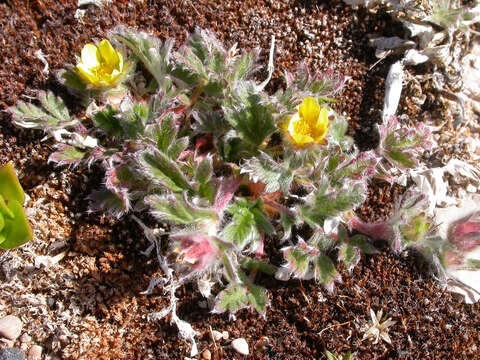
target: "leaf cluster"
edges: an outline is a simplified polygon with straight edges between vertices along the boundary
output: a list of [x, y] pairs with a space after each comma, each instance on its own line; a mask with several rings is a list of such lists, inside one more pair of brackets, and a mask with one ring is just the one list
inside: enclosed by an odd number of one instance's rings
[[[234, 312], [243, 307], [253, 307], [263, 314], [268, 304], [266, 290], [255, 283], [256, 273], [277, 274], [281, 270], [270, 263], [264, 251], [266, 244], [276, 246], [284, 240], [289, 244], [282, 251], [284, 258], [283, 268], [292, 276], [304, 279], [313, 278], [331, 290], [339, 276], [335, 263], [341, 262], [350, 270], [359, 261], [361, 252], [375, 251], [363, 236], [352, 236], [339, 224], [365, 200], [368, 180], [377, 172], [380, 161], [387, 161], [396, 166], [411, 166], [414, 162], [415, 149], [424, 145], [429, 133], [423, 128], [412, 130], [399, 127], [395, 119], [381, 128], [381, 144], [377, 152], [360, 152], [347, 134], [348, 123], [328, 106], [342, 86], [345, 78], [332, 72], [314, 73], [303, 63], [294, 73], [285, 72], [287, 87], [270, 96], [252, 77], [259, 68], [259, 49], [241, 52], [234, 45], [227, 50], [210, 31], [197, 29], [176, 52], [172, 40], [162, 41], [150, 35], [130, 29], [117, 28], [110, 36], [126, 53], [133, 67], [131, 83], [122, 84], [122, 91], [101, 95], [75, 88], [89, 103], [84, 119], [71, 118], [63, 101], [50, 93], [39, 93], [39, 105], [20, 103], [10, 109], [16, 125], [42, 129], [57, 140], [57, 147], [49, 160], [60, 165], [98, 165], [105, 170], [104, 184], [90, 195], [93, 210], [103, 209], [118, 217], [130, 212], [147, 210], [159, 223], [168, 228], [171, 250], [165, 261], [177, 268], [179, 275], [188, 278], [201, 275], [222, 272], [227, 287], [217, 294], [215, 310]], [[297, 110], [299, 104], [305, 96], [311, 96], [323, 107], [328, 108], [329, 120], [328, 131], [323, 141], [299, 148], [288, 137], [284, 125]], [[407, 239], [419, 237], [425, 229], [419, 217], [413, 223], [413, 229], [399, 225], [398, 229]], [[147, 72], [150, 83], [145, 91], [139, 92], [136, 83]], [[300, 237], [303, 233], [312, 234], [306, 242]]]

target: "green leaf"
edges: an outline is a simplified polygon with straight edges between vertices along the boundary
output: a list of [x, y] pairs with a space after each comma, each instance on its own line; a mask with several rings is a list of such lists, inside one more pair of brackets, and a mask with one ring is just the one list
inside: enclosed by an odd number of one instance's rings
[[348, 178], [358, 180], [367, 178], [375, 173], [375, 169], [379, 159], [376, 157], [374, 152], [368, 151], [357, 154], [353, 157], [347, 158], [345, 160], [341, 165], [337, 165], [337, 169], [333, 172], [332, 177], [335, 181], [340, 181], [343, 179]]
[[178, 131], [176, 126], [174, 124], [172, 116], [166, 116], [161, 122], [159, 126], [158, 130], [155, 135], [156, 135], [156, 140], [158, 149], [165, 153], [169, 150], [168, 149], [175, 139]]
[[315, 279], [324, 285], [328, 287], [332, 284], [334, 280], [338, 275], [338, 273], [331, 259], [325, 254], [320, 254], [314, 262], [314, 273]]
[[192, 112], [192, 117], [194, 117], [197, 122], [193, 124], [194, 130], [198, 133], [211, 133], [216, 136], [220, 136], [224, 135], [227, 131], [231, 129], [229, 123], [225, 119], [222, 111], [210, 111], [196, 111]]
[[324, 220], [328, 217], [335, 216], [341, 213], [352, 209], [362, 203], [366, 197], [366, 192], [365, 185], [361, 183], [354, 183], [349, 187], [329, 193], [320, 190], [313, 199], [312, 203], [305, 205], [299, 207], [300, 215], [313, 226], [322, 225]]
[[252, 284], [251, 284], [249, 285], [248, 286], [248, 290], [247, 295], [249, 302], [259, 313], [263, 313], [266, 311], [266, 307], [268, 302], [268, 298], [266, 292], [266, 291], [263, 287]]
[[21, 204], [23, 204], [25, 197], [24, 192], [16, 175], [12, 164], [9, 162], [4, 166], [0, 168], [0, 194], [5, 200], [10, 201], [16, 201]]
[[276, 267], [268, 263], [268, 262], [250, 258], [246, 257], [241, 260], [241, 266], [251, 271], [255, 271], [256, 272], [260, 271], [268, 275], [274, 275], [276, 271]]
[[416, 166], [416, 162], [413, 158], [413, 156], [408, 154], [401, 151], [391, 150], [392, 151], [387, 151], [385, 154], [392, 162], [401, 168], [411, 168]]
[[373, 254], [377, 252], [376, 248], [371, 244], [368, 241], [366, 236], [359, 234], [352, 236], [348, 241], [348, 243], [353, 246], [356, 247], [360, 248], [365, 254]]
[[214, 211], [208, 209], [194, 208], [186, 204], [184, 200], [179, 197], [170, 196], [166, 197], [158, 195], [150, 195], [144, 201], [152, 208], [151, 213], [158, 219], [162, 221], [168, 221], [179, 224], [184, 224], [189, 225], [207, 219], [218, 219], [218, 217]]
[[258, 243], [260, 239], [260, 235], [255, 225], [254, 215], [250, 211], [246, 210], [245, 211], [239, 212], [235, 214], [232, 222], [231, 222], [223, 229], [222, 236], [225, 240], [235, 244], [241, 249], [242, 249], [247, 245], [251, 243]]
[[211, 204], [213, 204], [216, 187], [214, 183], [210, 182], [211, 183], [204, 184], [200, 184], [199, 189], [198, 187], [198, 192], [200, 196], [209, 200]]
[[234, 284], [230, 283], [227, 288], [222, 291], [217, 295], [215, 308], [215, 312], [219, 313], [227, 311], [233, 313], [250, 305], [254, 307], [259, 313], [264, 313], [268, 302], [268, 298], [264, 288], [253, 284], [247, 285]]
[[360, 259], [359, 248], [350, 245], [346, 243], [344, 243], [340, 245], [339, 259], [342, 261], [349, 271], [358, 263]]
[[[234, 101], [230, 103], [225, 103], [222, 107], [226, 119], [237, 132], [242, 139], [256, 148], [269, 136], [277, 130], [273, 115], [274, 111], [272, 107], [262, 101], [260, 95], [252, 93], [248, 95], [237, 93]], [[248, 91], [248, 89], [244, 89], [241, 91]], [[250, 91], [254, 91], [252, 88]]]
[[213, 173], [213, 160], [211, 156], [206, 156], [200, 163], [196, 169], [195, 171], [195, 175], [194, 177], [197, 182], [202, 185], [208, 183], [212, 177]]
[[295, 217], [289, 213], [285, 212], [280, 212], [280, 218], [282, 226], [284, 230], [284, 234], [282, 238], [282, 240], [286, 240], [291, 237], [291, 232], [292, 228], [296, 221]]
[[283, 254], [284, 258], [287, 262], [285, 266], [290, 271], [298, 278], [302, 278], [306, 276], [309, 270], [309, 266], [311, 258], [308, 247], [302, 240], [300, 243], [294, 246], [291, 246], [283, 249]]
[[13, 219], [4, 218], [5, 224], [1, 234], [4, 239], [0, 244], [0, 249], [11, 249], [19, 246], [33, 239], [33, 233], [25, 214], [21, 204], [15, 200], [10, 200], [8, 203], [9, 210], [13, 213], [14, 217]]
[[112, 216], [118, 218], [125, 214], [128, 210], [125, 206], [124, 200], [118, 195], [112, 191], [107, 189], [95, 191], [89, 197], [91, 201], [90, 206], [90, 211], [105, 211]]
[[233, 217], [232, 221], [225, 227], [222, 234], [225, 240], [234, 243], [242, 249], [247, 245], [251, 243], [251, 250], [255, 250], [259, 244], [260, 238], [259, 228], [268, 234], [272, 234], [275, 230], [268, 220], [264, 213], [261, 200], [251, 204], [246, 199], [241, 199], [229, 207], [227, 210]]
[[185, 190], [193, 190], [187, 179], [175, 162], [163, 153], [159, 151], [152, 153], [145, 151], [138, 154], [139, 161], [145, 174], [154, 182], [158, 184], [163, 185], [175, 192], [182, 192]]
[[221, 313], [227, 311], [234, 313], [239, 310], [248, 306], [249, 304], [249, 300], [247, 294], [247, 290], [244, 286], [237, 284], [229, 284], [227, 288], [223, 290], [217, 295], [215, 308], [215, 312]]
[[210, 53], [208, 44], [210, 45], [208, 40], [207, 33], [203, 30], [198, 30], [187, 39], [187, 45], [195, 55], [202, 63], [206, 63]]
[[55, 162], [58, 166], [66, 165], [71, 165], [74, 167], [78, 166], [84, 157], [86, 153], [80, 150], [73, 146], [58, 143], [55, 147], [56, 147], [56, 151], [49, 156], [48, 162]]
[[223, 96], [223, 92], [224, 90], [227, 86], [226, 82], [219, 80], [214, 80], [210, 79], [210, 81], [204, 86], [203, 91], [205, 95], [217, 98], [221, 98]]
[[248, 160], [242, 168], [242, 171], [246, 171], [250, 174], [253, 181], [256, 182], [261, 181], [266, 185], [265, 190], [266, 193], [272, 193], [281, 190], [284, 194], [288, 194], [293, 178], [293, 173], [276, 162], [265, 153], [261, 152], [259, 156]]
[[342, 356], [338, 356], [332, 353], [327, 350], [326, 352], [327, 360], [350, 360], [351, 356], [351, 355], [350, 351], [346, 353], [342, 358]]
[[258, 69], [256, 62], [258, 58], [258, 51], [256, 52], [247, 52], [240, 56], [236, 59], [233, 67], [234, 71], [233, 76], [234, 81], [240, 81], [249, 76]]
[[329, 134], [333, 139], [336, 143], [341, 144], [346, 143], [344, 142], [351, 143], [351, 138], [345, 134], [347, 134], [348, 127], [348, 123], [344, 118], [337, 114], [335, 114], [335, 118], [333, 122], [332, 120], [329, 125], [329, 131], [328, 129]]
[[188, 147], [189, 143], [189, 138], [187, 137], [182, 137], [182, 138], [175, 140], [169, 147], [167, 151], [167, 154], [169, 158], [174, 160], [178, 159], [181, 153]]
[[168, 39], [162, 44], [160, 40], [143, 32], [139, 32], [129, 29], [122, 28], [114, 34], [114, 39], [115, 38], [130, 48], [136, 57], [142, 62], [146, 69], [150, 72], [157, 82], [161, 89], [168, 90], [171, 85], [171, 81], [169, 77], [172, 67], [170, 63], [171, 52], [174, 41], [173, 39]]
[[[2, 215], [2, 219], [4, 222], [4, 217], [9, 219], [13, 219], [14, 218], [14, 214], [10, 211], [6, 202], [2, 195], [0, 193], [0, 215]], [[2, 229], [4, 225], [4, 223], [3, 222]]]
[[183, 64], [189, 69], [200, 76], [202, 78], [208, 78], [207, 72], [201, 59], [188, 47], [183, 46], [180, 53], [176, 54], [177, 59], [181, 60]]
[[117, 111], [110, 106], [107, 106], [107, 108], [94, 114], [93, 119], [95, 126], [100, 127], [108, 133], [114, 136], [124, 136], [124, 131], [122, 127], [119, 118], [115, 115], [117, 115]]
[[399, 225], [399, 228], [407, 244], [412, 242], [414, 243], [418, 243], [425, 238], [428, 233], [428, 230], [430, 226], [426, 217], [424, 213], [421, 213], [416, 216], [408, 220], [409, 221]]
[[41, 129], [47, 131], [53, 129], [57, 129], [69, 127], [76, 125], [79, 122], [76, 120], [72, 120], [69, 114], [68, 110], [63, 101], [60, 97], [56, 97], [52, 92], [48, 92], [40, 91], [38, 94], [38, 99], [41, 105], [41, 108], [30, 103], [19, 101], [16, 106], [11, 107], [8, 109], [12, 116], [13, 122], [18, 126], [26, 128]]

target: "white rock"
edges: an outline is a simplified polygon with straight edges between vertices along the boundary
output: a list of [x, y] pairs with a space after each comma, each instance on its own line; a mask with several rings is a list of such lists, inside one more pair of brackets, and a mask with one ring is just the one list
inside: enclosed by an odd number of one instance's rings
[[220, 341], [218, 340], [222, 339], [223, 335], [222, 333], [216, 330], [213, 330], [212, 332], [212, 336], [215, 341]]
[[229, 335], [228, 331], [223, 331], [222, 334], [222, 336], [224, 340], [228, 340], [229, 336]]
[[0, 319], [0, 336], [10, 340], [15, 340], [20, 336], [22, 328], [22, 321], [17, 317], [13, 315], [9, 315]]
[[28, 353], [28, 360], [41, 360], [42, 356], [43, 349], [41, 346], [37, 345], [32, 345]]
[[202, 359], [207, 360], [211, 360], [211, 352], [207, 349], [202, 352]]
[[243, 355], [249, 355], [249, 348], [248, 344], [244, 338], [238, 338], [234, 340], [233, 340], [231, 344], [234, 350]]
[[32, 340], [31, 335], [30, 337], [27, 333], [23, 333], [19, 340], [23, 343], [27, 343], [31, 341]]
[[474, 193], [477, 191], [477, 187], [473, 186], [475, 185], [469, 184], [466, 189], [467, 192]]

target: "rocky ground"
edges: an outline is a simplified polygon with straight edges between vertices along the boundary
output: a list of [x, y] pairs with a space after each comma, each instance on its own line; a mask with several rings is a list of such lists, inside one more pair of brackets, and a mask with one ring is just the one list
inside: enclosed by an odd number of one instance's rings
[[[143, 294], [151, 278], [160, 274], [156, 258], [142, 253], [148, 246], [137, 223], [127, 217], [117, 220], [98, 214], [89, 214], [86, 196], [98, 186], [102, 175], [98, 169], [56, 169], [46, 163], [53, 144], [41, 132], [14, 129], [7, 112], [0, 113], [0, 165], [13, 161], [27, 196], [26, 210], [35, 233], [35, 239], [19, 249], [0, 253], [0, 348], [21, 348], [32, 359], [183, 359], [190, 354], [190, 345], [178, 339], [176, 327], [169, 324], [169, 318], [150, 322], [148, 315], [168, 306], [168, 299], [158, 288], [150, 295]], [[80, 115], [81, 109], [56, 82], [55, 73], [67, 63], [75, 63], [75, 56], [86, 42], [102, 39], [110, 28], [123, 24], [151, 32], [163, 38], [174, 37], [179, 45], [196, 26], [212, 29], [228, 46], [238, 41], [239, 48], [262, 47], [265, 61], [271, 35], [276, 37], [275, 71], [270, 90], [282, 85], [281, 73], [285, 69], [294, 69], [298, 61], [306, 61], [315, 69], [332, 68], [350, 78], [335, 107], [349, 119], [351, 133], [361, 148], [373, 148], [377, 141], [373, 125], [380, 121], [384, 90], [384, 82], [390, 65], [399, 58], [393, 56], [376, 63], [373, 49], [368, 46], [368, 38], [372, 33], [388, 36], [404, 31], [385, 12], [370, 13], [363, 9], [354, 11], [340, 1], [252, 1], [189, 1], [111, 1], [102, 6], [88, 5], [78, 9], [76, 1], [31, 0], [0, 0], [0, 19], [2, 51], [0, 66], [0, 105], [3, 111], [20, 99], [28, 99], [39, 89], [51, 89], [66, 100], [70, 109]], [[359, 359], [471, 359], [478, 356], [480, 341], [480, 305], [466, 305], [440, 287], [413, 255], [399, 257], [384, 249], [378, 255], [365, 256], [352, 273], [342, 270], [343, 281], [331, 295], [314, 282], [280, 282], [266, 277], [260, 280], [269, 290], [270, 306], [264, 319], [253, 311], [241, 310], [234, 320], [225, 315], [212, 315], [194, 286], [186, 286], [178, 290], [179, 305], [178, 314], [198, 331], [199, 357], [217, 359], [323, 359], [326, 349], [339, 355], [351, 351]], [[387, 218], [397, 197], [404, 191], [403, 187], [371, 183], [369, 200], [357, 211], [366, 221]], [[447, 112], [434, 93], [422, 87], [429, 100], [421, 106], [410, 103], [407, 90], [402, 97], [399, 112], [409, 115], [412, 121], [422, 120], [428, 113], [440, 117]], [[395, 322], [389, 329], [391, 343], [363, 340], [363, 327], [370, 322], [369, 309], [380, 310]], [[248, 345], [249, 356], [240, 355], [231, 344], [235, 338], [244, 338]], [[273, 239], [266, 248], [273, 257], [279, 250]], [[448, 119], [444, 119], [446, 132], [456, 134]], [[449, 146], [445, 145], [437, 160], [442, 161]], [[428, 72], [426, 65], [409, 72]], [[228, 332], [221, 338], [213, 331]], [[478, 127], [478, 117], [471, 126]]]

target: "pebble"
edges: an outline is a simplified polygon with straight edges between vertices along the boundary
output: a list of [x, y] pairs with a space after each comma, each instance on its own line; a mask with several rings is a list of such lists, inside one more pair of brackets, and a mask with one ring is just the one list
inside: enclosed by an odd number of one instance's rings
[[205, 360], [211, 360], [211, 352], [207, 349], [203, 351], [202, 354], [202, 358]]
[[41, 346], [34, 344], [36, 345], [32, 345], [28, 353], [28, 360], [41, 360], [43, 349]]
[[23, 352], [19, 349], [13, 348], [8, 348], [6, 349], [1, 349], [0, 352], [0, 360], [25, 360], [25, 356]]
[[12, 340], [14, 340], [20, 336], [22, 328], [22, 324], [21, 320], [17, 317], [13, 315], [9, 315], [0, 319], [0, 336]]
[[218, 330], [213, 330], [212, 333], [213, 339], [216, 341], [218, 341], [223, 338], [223, 336], [222, 332], [216, 331]]
[[31, 335], [30, 337], [27, 333], [23, 333], [19, 340], [23, 343], [27, 343], [31, 341], [32, 340]]
[[243, 355], [249, 355], [249, 348], [248, 344], [244, 338], [238, 338], [234, 340], [233, 340], [231, 344], [234, 350]]
[[228, 340], [229, 336], [229, 335], [228, 331], [223, 331], [222, 334], [222, 336], [224, 340]]

